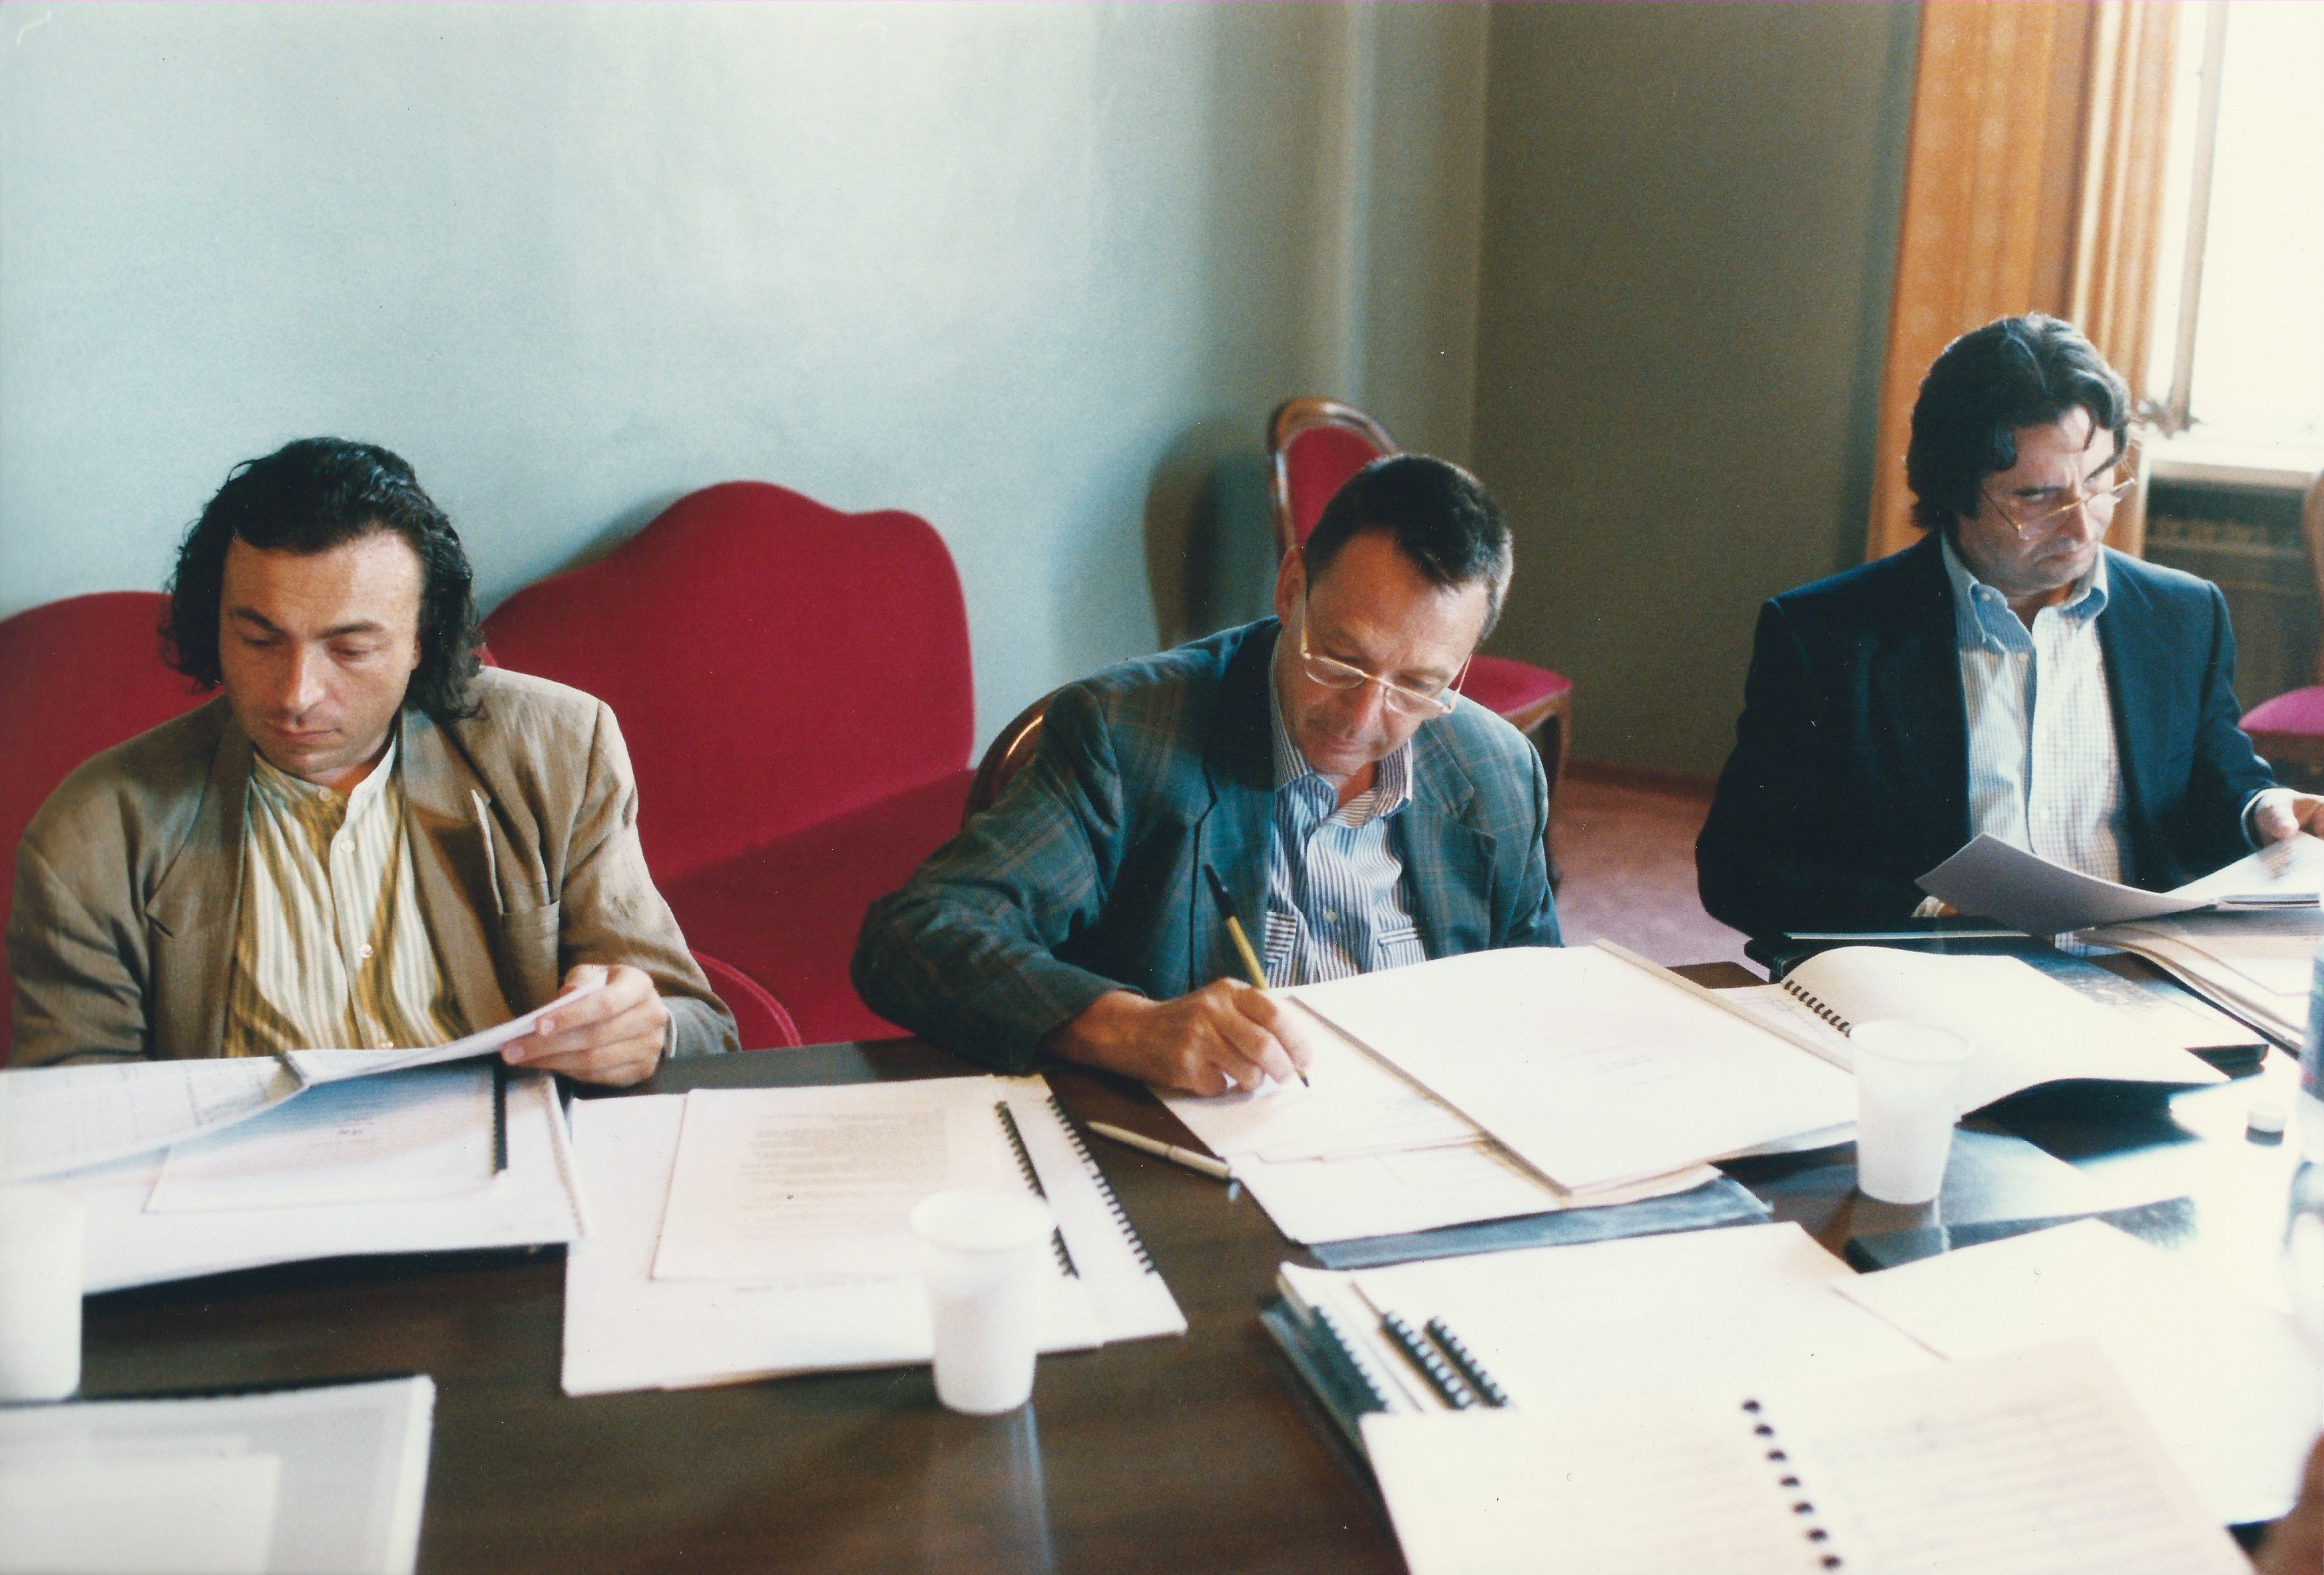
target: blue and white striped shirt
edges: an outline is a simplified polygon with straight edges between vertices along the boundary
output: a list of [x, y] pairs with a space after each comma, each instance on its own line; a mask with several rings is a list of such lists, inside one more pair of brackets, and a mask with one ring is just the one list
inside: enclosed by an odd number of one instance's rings
[[1272, 988], [1322, 981], [1423, 962], [1426, 956], [1401, 890], [1404, 867], [1395, 832], [1397, 814], [1410, 799], [1410, 741], [1377, 762], [1373, 786], [1342, 808], [1335, 786], [1310, 766], [1288, 736], [1275, 684], [1268, 684], [1275, 784], [1262, 951], [1266, 976]]
[[2029, 628], [2008, 606], [2000, 590], [1974, 578], [1947, 539], [1941, 547], [1954, 594], [1959, 658], [1968, 726], [1970, 834], [1987, 834], [2061, 865], [2110, 881], [2122, 879], [2126, 814], [2117, 743], [2097, 620], [2109, 601], [2107, 566], [2102, 553], [2082, 583], [2061, 603], [2038, 610]]

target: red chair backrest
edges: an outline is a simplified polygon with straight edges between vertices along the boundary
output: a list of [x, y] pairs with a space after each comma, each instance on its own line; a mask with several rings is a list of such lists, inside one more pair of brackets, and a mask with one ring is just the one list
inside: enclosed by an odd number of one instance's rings
[[[0, 881], [0, 926], [12, 904], [15, 847], [31, 818], [67, 774], [88, 758], [191, 708], [208, 697], [161, 660], [159, 631], [167, 610], [167, 597], [152, 592], [103, 592], [38, 605], [0, 622], [0, 843], [8, 852], [7, 877]], [[4, 1031], [14, 984], [0, 969], [0, 1033]]]
[[608, 702], [618, 715], [640, 781], [641, 838], [657, 880], [664, 882], [863, 805], [965, 769], [973, 740], [973, 693], [964, 605], [950, 553], [927, 521], [899, 511], [848, 515], [770, 484], [735, 481], [685, 496], [605, 558], [516, 592], [484, 622], [493, 653], [504, 667], [570, 684]]
[[1363, 466], [1394, 449], [1379, 449], [1363, 434], [1340, 426], [1317, 426], [1294, 436], [1284, 449], [1289, 501], [1298, 541], [1303, 544], [1333, 496]]

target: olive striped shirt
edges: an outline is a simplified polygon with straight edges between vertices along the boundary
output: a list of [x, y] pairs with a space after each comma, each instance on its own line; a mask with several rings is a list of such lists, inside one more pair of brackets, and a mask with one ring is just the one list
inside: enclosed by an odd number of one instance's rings
[[289, 776], [255, 754], [245, 804], [244, 889], [227, 997], [225, 1050], [230, 1055], [269, 1055], [290, 1049], [401, 1047], [447, 1043], [468, 1031], [443, 973], [421, 911], [404, 823], [405, 797], [393, 741], [386, 754], [366, 778], [346, 795]]

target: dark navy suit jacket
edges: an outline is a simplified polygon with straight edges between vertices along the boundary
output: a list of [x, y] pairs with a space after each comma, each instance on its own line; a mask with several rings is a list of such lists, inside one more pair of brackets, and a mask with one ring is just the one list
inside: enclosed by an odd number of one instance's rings
[[[1968, 737], [1952, 592], [1933, 534], [1912, 548], [1774, 598], [1762, 608], [1737, 739], [1697, 847], [1699, 890], [1710, 913], [1746, 933], [1875, 927], [1905, 918], [1923, 898], [1914, 880], [1969, 842]], [[2247, 852], [2240, 815], [2251, 794], [2273, 783], [2241, 728], [2233, 688], [2236, 647], [2224, 597], [2209, 581], [2107, 551], [2108, 601], [2098, 620], [2125, 794], [2125, 880], [2165, 890]]]
[[[1044, 1035], [1114, 988], [1168, 999], [1241, 970], [1200, 866], [1213, 864], [1246, 921], [1264, 914], [1275, 785], [1268, 690], [1278, 626], [1272, 618], [1111, 668], [1058, 691], [1048, 705], [1039, 752], [988, 810], [931, 857], [903, 889], [872, 904], [861, 930], [851, 976], [864, 1001], [881, 1016], [947, 1048], [1010, 1072], [1030, 1068]], [[1465, 700], [1452, 714], [1425, 723], [1411, 739], [1412, 797], [1396, 817], [1409, 911], [1429, 957], [1559, 942], [1544, 850], [1548, 788], [1540, 757], [1504, 720]]]

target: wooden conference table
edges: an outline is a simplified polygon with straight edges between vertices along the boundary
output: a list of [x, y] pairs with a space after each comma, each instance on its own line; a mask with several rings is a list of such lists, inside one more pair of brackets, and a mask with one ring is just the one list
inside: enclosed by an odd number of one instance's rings
[[[690, 1391], [567, 1399], [559, 1389], [562, 1250], [337, 1260], [240, 1273], [91, 1298], [87, 1304], [83, 1395], [94, 1396], [268, 1386], [425, 1371], [439, 1388], [420, 1565], [425, 1570], [1400, 1570], [1402, 1561], [1369, 1484], [1287, 1377], [1253, 1314], [1291, 1248], [1246, 1194], [1112, 1144], [1090, 1145], [1187, 1316], [1188, 1335], [1042, 1358], [1032, 1405], [1014, 1417], [974, 1420], [942, 1410], [926, 1368], [805, 1377]], [[2243, 1114], [2260, 1082], [2252, 1078], [2125, 1113], [2034, 1108], [2008, 1122], [2126, 1202], [2170, 1198], [2169, 1228], [2236, 1274], [2272, 1274], [2293, 1154], [2245, 1140]], [[918, 1041], [900, 1040], [669, 1063], [641, 1091], [921, 1077], [968, 1070]], [[1747, 1181], [1836, 1252], [1851, 1235], [1924, 1222], [1929, 1213], [1868, 1203], [1849, 1192], [1853, 1171], [1827, 1155], [1747, 1169]], [[1098, 1073], [1052, 1067], [1050, 1080], [1070, 1114], [1174, 1137], [1177, 1124], [1139, 1088]], [[1685, 969], [1707, 984], [1755, 982], [1739, 966]], [[2285, 1058], [2274, 1054], [2264, 1078], [2288, 1100]]]

